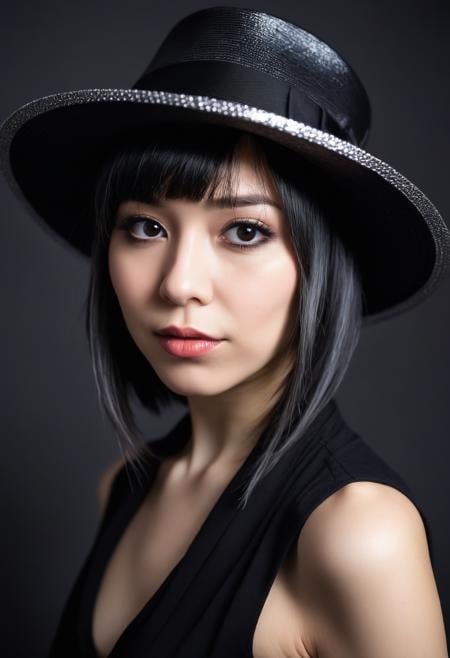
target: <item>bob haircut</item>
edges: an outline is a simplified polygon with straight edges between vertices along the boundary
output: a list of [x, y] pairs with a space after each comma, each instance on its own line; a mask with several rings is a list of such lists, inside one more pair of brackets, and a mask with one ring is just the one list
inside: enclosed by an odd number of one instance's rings
[[240, 146], [246, 144], [252, 148], [257, 175], [268, 172], [280, 195], [285, 220], [298, 263], [297, 312], [289, 343], [294, 356], [290, 370], [276, 392], [276, 399], [256, 428], [259, 433], [266, 429], [264, 449], [246, 485], [238, 506], [244, 509], [254, 488], [293, 444], [297, 442], [340, 385], [358, 342], [362, 323], [363, 299], [360, 273], [349, 247], [333, 226], [333, 216], [345, 212], [345, 203], [338, 202], [331, 185], [299, 154], [264, 137], [251, 134], [236, 128], [207, 124], [185, 126], [161, 123], [150, 134], [130, 135], [118, 144], [104, 163], [98, 178], [93, 201], [95, 220], [89, 287], [86, 302], [86, 329], [96, 388], [101, 410], [112, 423], [121, 451], [125, 452], [136, 474], [142, 465], [142, 450], [152, 454], [151, 441], [142, 446], [136, 422], [130, 404], [133, 392], [146, 410], [160, 414], [163, 408], [177, 402], [187, 406], [187, 398], [168, 389], [158, 377], [129, 334], [109, 276], [108, 247], [118, 205], [126, 199], [147, 202], [167, 198], [183, 198], [194, 201], [211, 198], [219, 185], [233, 197], [233, 177], [235, 158]]

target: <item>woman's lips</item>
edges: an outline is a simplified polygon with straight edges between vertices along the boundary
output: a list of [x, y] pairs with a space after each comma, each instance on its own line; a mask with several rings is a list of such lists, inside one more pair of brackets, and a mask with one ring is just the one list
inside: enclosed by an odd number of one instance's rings
[[187, 357], [195, 357], [209, 352], [223, 342], [222, 340], [212, 340], [197, 338], [181, 338], [173, 336], [161, 335], [157, 336], [160, 341], [163, 348], [169, 353], [176, 356]]

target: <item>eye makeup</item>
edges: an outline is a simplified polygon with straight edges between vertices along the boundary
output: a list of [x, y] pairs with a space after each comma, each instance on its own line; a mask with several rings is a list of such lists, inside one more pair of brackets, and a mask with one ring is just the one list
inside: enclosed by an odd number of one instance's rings
[[[259, 220], [244, 218], [234, 218], [231, 222], [226, 225], [223, 231], [223, 235], [232, 229], [246, 228], [252, 231], [256, 231], [263, 235], [263, 239], [256, 242], [245, 244], [245, 242], [240, 244], [233, 242], [228, 242], [232, 248], [245, 249], [250, 249], [258, 247], [266, 243], [276, 235], [273, 230]], [[141, 215], [132, 215], [118, 221], [117, 228], [120, 230], [125, 231], [127, 240], [131, 243], [146, 243], [151, 242], [160, 237], [158, 235], [139, 238], [132, 234], [131, 229], [138, 224], [152, 224], [156, 231], [161, 230], [165, 231], [160, 222], [153, 218]]]

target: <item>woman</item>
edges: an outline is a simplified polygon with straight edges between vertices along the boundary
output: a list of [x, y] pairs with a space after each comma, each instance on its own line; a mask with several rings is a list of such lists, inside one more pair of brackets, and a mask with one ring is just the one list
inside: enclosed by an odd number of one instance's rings
[[[445, 270], [450, 242], [444, 222], [425, 196], [400, 174], [359, 148], [368, 135], [369, 109], [366, 93], [352, 70], [331, 48], [300, 28], [277, 17], [246, 9], [214, 7], [186, 16], [170, 33], [132, 91], [84, 90], [41, 99], [19, 111], [0, 127], [6, 172], [13, 185], [56, 233], [92, 260], [86, 324], [99, 399], [120, 440], [125, 457], [106, 471], [98, 486], [103, 515], [93, 546], [69, 596], [49, 656], [291, 657], [448, 656], [443, 621], [433, 571], [430, 527], [406, 482], [343, 420], [333, 399], [357, 344], [362, 321], [375, 321], [408, 308], [430, 294]], [[132, 393], [149, 410], [158, 412], [173, 400], [186, 406], [188, 411], [167, 435], [140, 444], [130, 404]], [[45, 163], [35, 160], [45, 144]]]

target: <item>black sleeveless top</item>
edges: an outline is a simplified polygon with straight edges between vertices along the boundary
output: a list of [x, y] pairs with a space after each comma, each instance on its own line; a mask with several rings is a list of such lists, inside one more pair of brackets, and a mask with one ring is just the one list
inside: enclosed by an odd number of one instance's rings
[[[321, 502], [346, 484], [355, 481], [371, 481], [389, 485], [403, 492], [416, 505], [424, 522], [433, 567], [433, 550], [429, 523], [405, 481], [356, 433], [345, 423], [334, 400], [330, 400], [294, 447], [286, 452], [272, 470], [256, 486], [244, 510], [238, 508], [237, 503], [250, 468], [262, 451], [265, 438], [265, 431], [224, 490], [184, 555], [159, 588], [121, 635], [107, 658], [252, 658], [252, 644], [255, 627], [271, 586], [287, 552], [296, 542], [306, 519]], [[107, 506], [92, 546], [69, 595], [50, 649], [49, 658], [97, 658], [92, 636], [92, 621], [94, 604], [107, 563], [124, 530], [149, 490], [161, 460], [180, 451], [190, 435], [190, 416], [188, 412], [165, 437], [150, 441], [156, 456], [147, 458], [145, 480], [138, 486], [136, 480], [131, 483], [128, 469], [124, 465], [114, 478]]]

